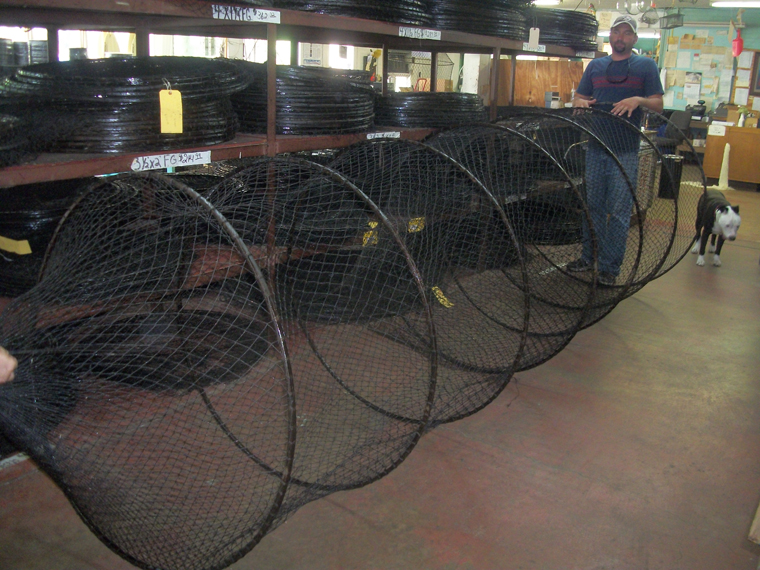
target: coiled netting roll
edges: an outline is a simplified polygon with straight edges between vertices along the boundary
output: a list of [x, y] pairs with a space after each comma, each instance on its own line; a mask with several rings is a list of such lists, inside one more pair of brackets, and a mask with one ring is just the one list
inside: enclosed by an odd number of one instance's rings
[[[107, 546], [140, 568], [220, 570], [241, 557], [300, 506], [335, 491], [355, 488], [383, 477], [403, 461], [426, 431], [479, 410], [498, 395], [516, 371], [535, 366], [560, 351], [580, 328], [598, 320], [631, 291], [668, 270], [687, 251], [693, 232], [684, 221], [704, 188], [701, 169], [675, 168], [645, 133], [604, 112], [591, 110], [578, 113], [522, 113], [497, 124], [476, 124], [438, 133], [422, 143], [399, 140], [365, 142], [332, 154], [326, 166], [298, 157], [248, 159], [196, 174], [119, 176], [96, 182], [66, 212], [51, 241], [36, 287], [9, 303], [0, 320], [0, 342], [19, 358], [17, 379], [0, 387], [0, 430], [16, 447], [27, 451], [61, 487], [89, 527]], [[635, 133], [638, 174], [626, 182], [633, 206], [625, 215], [626, 260], [616, 284], [601, 287], [596, 260], [601, 247], [584, 187], [592, 173], [585, 154], [593, 143], [620, 165], [614, 148], [622, 128]], [[584, 223], [588, 227], [594, 260], [593, 270], [579, 275], [566, 268], [582, 249]]]

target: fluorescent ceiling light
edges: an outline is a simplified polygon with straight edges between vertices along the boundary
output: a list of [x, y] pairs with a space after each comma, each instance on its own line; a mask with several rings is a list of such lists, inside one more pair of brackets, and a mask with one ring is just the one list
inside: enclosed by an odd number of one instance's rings
[[760, 1], [753, 1], [730, 0], [720, 0], [710, 3], [713, 7], [736, 8], [760, 8]]
[[536, 0], [532, 3], [537, 6], [555, 6], [560, 4], [562, 0]]
[[[660, 38], [660, 32], [656, 31], [642, 31], [637, 34], [639, 38], [650, 39], [655, 39]], [[598, 36], [607, 38], [609, 35], [609, 31], [598, 32]]]

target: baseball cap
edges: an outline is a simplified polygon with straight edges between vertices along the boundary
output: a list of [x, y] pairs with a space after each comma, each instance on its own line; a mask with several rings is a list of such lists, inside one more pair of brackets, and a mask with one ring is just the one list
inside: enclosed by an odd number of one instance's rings
[[629, 25], [634, 33], [637, 34], [637, 22], [634, 18], [629, 15], [621, 15], [615, 19], [610, 29], [617, 27], [618, 25], [625, 24]]

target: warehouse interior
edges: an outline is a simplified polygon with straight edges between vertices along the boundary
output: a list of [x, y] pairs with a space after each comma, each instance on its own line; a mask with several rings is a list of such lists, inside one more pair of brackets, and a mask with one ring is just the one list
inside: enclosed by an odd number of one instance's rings
[[[0, 568], [4, 570], [171, 570], [327, 570], [760, 569], [760, 162], [760, 8], [698, 1], [668, 5], [606, 1], [540, 8], [522, 0], [391, 0], [373, 12], [373, 3], [287, 0], [112, 2], [9, 0], [0, 7], [0, 342], [20, 360], [15, 380], [0, 385]], [[598, 109], [570, 109], [584, 68], [611, 51], [606, 30], [623, 13], [639, 21], [639, 52], [657, 62], [667, 110], [646, 114], [640, 128]], [[587, 246], [601, 256], [585, 192], [595, 168], [583, 158], [593, 144], [606, 149], [631, 194], [621, 272], [605, 282], [596, 261], [581, 275], [569, 268]], [[720, 189], [742, 218], [736, 240], [725, 241], [719, 263], [700, 266], [691, 251], [698, 200], [707, 188]], [[635, 138], [636, 176], [627, 175], [618, 143]], [[541, 26], [543, 41], [528, 33], [529, 21]]]

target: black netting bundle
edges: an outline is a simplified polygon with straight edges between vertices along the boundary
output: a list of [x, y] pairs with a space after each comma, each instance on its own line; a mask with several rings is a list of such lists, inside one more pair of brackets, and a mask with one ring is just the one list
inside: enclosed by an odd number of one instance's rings
[[[526, 14], [528, 27], [538, 27], [540, 31], [540, 42], [554, 45], [570, 47], [579, 50], [588, 50], [595, 51], [598, 47], [597, 39], [598, 23], [595, 16], [586, 12], [538, 7], [531, 7]], [[527, 31], [523, 38], [526, 42], [528, 38]]]
[[377, 97], [375, 105], [375, 124], [379, 126], [393, 126], [415, 128], [443, 128], [487, 120], [487, 112], [479, 96], [466, 93], [440, 92], [403, 92], [389, 94], [383, 97]]
[[[370, 87], [370, 72], [336, 70], [320, 68], [277, 66], [277, 105], [276, 126], [278, 133], [295, 135], [344, 134], [367, 131], [373, 124], [375, 92]], [[267, 120], [266, 65], [238, 62], [241, 67], [251, 70], [256, 79], [251, 86], [232, 97], [233, 106], [241, 122], [241, 131], [256, 133], [266, 132]]]
[[352, 17], [421, 26], [432, 25], [427, 0], [377, 0], [373, 1], [359, 0], [320, 0], [316, 1], [302, 0], [274, 0], [274, 6], [278, 8]]
[[531, 3], [526, 0], [434, 0], [430, 6], [430, 11], [433, 21], [433, 26], [437, 29], [451, 30], [522, 40], [527, 32], [526, 12]]
[[[125, 175], [92, 182], [65, 212], [50, 241], [37, 284], [9, 304], [0, 318], [0, 342], [20, 360], [16, 380], [0, 386], [0, 431], [18, 449], [26, 451], [58, 483], [95, 534], [122, 557], [143, 569], [216, 570], [230, 566], [302, 505], [328, 494], [365, 485], [386, 475], [404, 460], [427, 430], [476, 412], [499, 395], [516, 371], [535, 366], [559, 352], [580, 329], [599, 319], [628, 294], [672, 267], [691, 245], [697, 197], [704, 192], [704, 175], [661, 152], [646, 130], [601, 110], [548, 112], [521, 111], [497, 124], [472, 124], [436, 133], [422, 143], [403, 140], [368, 141], [322, 157], [326, 165], [298, 156], [244, 159], [170, 175]], [[600, 215], [598, 185], [614, 178], [619, 209]], [[666, 119], [652, 113], [644, 119], [646, 128], [667, 128]], [[623, 255], [618, 268], [610, 265], [613, 254]]]
[[87, 180], [75, 179], [73, 180], [17, 186], [11, 189], [0, 189], [0, 238], [4, 238], [0, 244], [0, 295], [9, 296], [16, 296], [32, 288], [36, 283], [48, 243], [60, 220], [81, 189], [87, 184]]
[[[53, 126], [48, 127], [48, 133], [60, 121], [64, 131], [50, 141], [49, 150], [61, 152], [122, 152], [160, 150], [215, 144], [232, 139], [237, 129], [237, 121], [228, 96], [246, 87], [253, 79], [243, 68], [223, 60], [186, 57], [145, 57], [141, 58], [111, 58], [99, 60], [76, 60], [35, 65], [22, 68], [0, 85], [0, 106], [11, 105], [49, 112]], [[182, 96], [183, 133], [161, 133], [159, 94], [160, 90], [177, 90]], [[75, 127], [71, 126], [72, 117], [77, 119]]]

